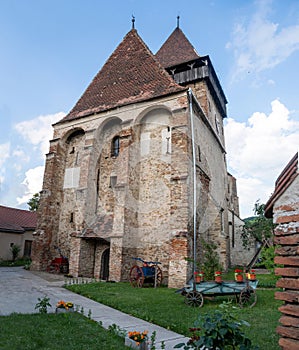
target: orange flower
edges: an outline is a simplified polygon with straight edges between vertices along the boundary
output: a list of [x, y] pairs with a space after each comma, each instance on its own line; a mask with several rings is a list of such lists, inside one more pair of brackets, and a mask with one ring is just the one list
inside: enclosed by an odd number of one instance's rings
[[148, 331], [143, 331], [142, 333], [137, 331], [130, 331], [132, 332], [128, 332], [128, 337], [136, 342], [137, 346], [138, 345], [142, 342], [143, 342], [148, 339], [147, 338]]

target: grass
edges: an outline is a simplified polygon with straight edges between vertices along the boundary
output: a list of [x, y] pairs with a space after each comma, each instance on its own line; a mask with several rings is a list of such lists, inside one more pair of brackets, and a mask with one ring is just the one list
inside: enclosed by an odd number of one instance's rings
[[[102, 350], [126, 349], [123, 339], [104, 329], [97, 323], [84, 317], [78, 313], [69, 314], [41, 314], [27, 315], [13, 314], [9, 316], [0, 316], [0, 350], [7, 350], [51, 350], [104, 349]], [[108, 283], [101, 282], [87, 284], [69, 285], [68, 289], [119, 310], [187, 336], [190, 336], [189, 327], [193, 326], [196, 319], [202, 314], [219, 307], [222, 301], [227, 301], [228, 297], [217, 297], [213, 300], [205, 300], [203, 308], [192, 308], [184, 304], [184, 298], [173, 289], [162, 287], [156, 289], [152, 288], [132, 288], [129, 283]], [[278, 343], [278, 336], [275, 331], [280, 315], [278, 308], [282, 303], [274, 299], [274, 289], [263, 289], [257, 290], [258, 299], [257, 303], [253, 308], [239, 309], [239, 317], [252, 325], [244, 330], [246, 334], [261, 350], [280, 350]], [[273, 284], [276, 277], [272, 275], [259, 275], [258, 277], [261, 283]]]
[[0, 267], [7, 267], [22, 266], [30, 264], [30, 259], [26, 258], [24, 259], [16, 259], [15, 261], [11, 260], [0, 260]]
[[[203, 308], [195, 308], [189, 307], [184, 304], [184, 298], [179, 294], [175, 293], [175, 290], [161, 287], [157, 289], [149, 288], [133, 288], [127, 283], [102, 283], [96, 283], [80, 285], [73, 285], [66, 287], [77, 293], [81, 294], [99, 302], [132, 315], [174, 331], [184, 335], [189, 336], [189, 328], [193, 326], [194, 322], [200, 314], [207, 312], [218, 307], [223, 300], [228, 301], [227, 297], [218, 297], [213, 300], [205, 300]], [[278, 308], [282, 303], [274, 299], [274, 289], [264, 289], [262, 290], [257, 290], [258, 302], [254, 308], [239, 309], [239, 314], [240, 318], [250, 323], [251, 327], [245, 329], [246, 335], [262, 350], [279, 350], [278, 341], [278, 336], [275, 331], [280, 315]], [[259, 279], [263, 280], [264, 276], [258, 276]], [[267, 274], [266, 280], [269, 278]]]
[[96, 350], [100, 349], [107, 350], [118, 350], [127, 349], [124, 345], [124, 340], [114, 334], [105, 330], [96, 322], [88, 319], [77, 313], [71, 313], [67, 314], [37, 314], [29, 315], [13, 314], [9, 316], [0, 316], [0, 350], [7, 350], [83, 350], [81, 349]]

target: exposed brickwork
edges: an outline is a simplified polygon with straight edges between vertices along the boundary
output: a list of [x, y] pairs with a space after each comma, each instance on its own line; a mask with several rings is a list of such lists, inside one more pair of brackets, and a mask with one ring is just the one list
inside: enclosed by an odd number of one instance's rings
[[280, 323], [285, 326], [291, 326], [299, 328], [299, 319], [294, 317], [288, 316], [282, 316], [279, 320]]
[[277, 331], [280, 336], [279, 345], [285, 350], [295, 350], [299, 349], [299, 257], [299, 236], [298, 232], [299, 226], [299, 215], [298, 210], [299, 194], [298, 159], [298, 153], [295, 156], [283, 171], [277, 180], [275, 190], [265, 207], [265, 212], [268, 217], [274, 216], [274, 223], [278, 224], [275, 230], [275, 237], [274, 242], [281, 246], [275, 250], [277, 255], [274, 260], [276, 264], [281, 264], [284, 266], [275, 269], [276, 274], [282, 276], [277, 282], [277, 287], [283, 288], [283, 291], [275, 292], [275, 298], [284, 301], [284, 305], [279, 308], [283, 315], [279, 320], [281, 325], [277, 327]]
[[282, 349], [289, 350], [298, 350], [299, 348], [299, 341], [293, 340], [289, 338], [280, 338], [279, 343]]
[[298, 222], [299, 220], [299, 214], [295, 215], [282, 216], [277, 218], [276, 223], [283, 223]]
[[69, 259], [70, 273], [75, 276], [81, 275], [107, 278], [114, 281], [128, 281], [130, 268], [135, 262], [132, 257], [140, 257], [146, 260], [161, 262], [164, 283], [172, 287], [182, 287], [192, 276], [191, 264], [186, 261], [185, 257], [193, 258], [193, 203], [196, 202], [198, 235], [215, 243], [224, 269], [229, 265], [230, 244], [228, 208], [238, 211], [238, 201], [235, 187], [232, 195], [228, 196], [228, 184], [224, 145], [223, 120], [207, 82], [203, 79], [190, 85], [203, 110], [199, 106], [193, 110], [195, 131], [197, 198], [193, 199], [193, 169], [190, 114], [186, 87], [179, 86], [159, 63], [133, 29], [126, 36], [68, 115], [54, 126], [54, 137], [50, 144], [50, 152], [47, 156], [32, 263], [33, 269], [45, 269], [57, 254], [55, 247], [59, 247], [64, 255]]

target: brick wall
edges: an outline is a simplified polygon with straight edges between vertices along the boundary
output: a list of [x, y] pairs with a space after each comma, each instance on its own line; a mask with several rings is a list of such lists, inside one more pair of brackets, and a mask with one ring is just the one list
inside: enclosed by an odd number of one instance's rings
[[[279, 309], [283, 315], [279, 320], [280, 324], [277, 328], [277, 331], [280, 336], [279, 345], [286, 350], [299, 350], [299, 199], [299, 180], [297, 179], [284, 194], [275, 204], [273, 209], [274, 215], [274, 222], [278, 224], [275, 230], [275, 237], [274, 241], [279, 247], [276, 251], [275, 263], [284, 266], [275, 269], [275, 273], [281, 276], [277, 283], [277, 287], [282, 288], [282, 290], [275, 293], [275, 298], [283, 301], [284, 303]], [[296, 199], [293, 197], [297, 195]], [[292, 201], [290, 197], [292, 195]]]

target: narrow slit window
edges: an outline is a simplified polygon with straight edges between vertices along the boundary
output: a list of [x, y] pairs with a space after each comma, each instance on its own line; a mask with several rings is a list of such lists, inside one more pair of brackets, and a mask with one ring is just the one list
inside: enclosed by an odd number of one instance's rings
[[113, 157], [117, 157], [119, 155], [120, 147], [120, 140], [119, 136], [117, 136], [113, 138], [111, 148], [111, 156]]

